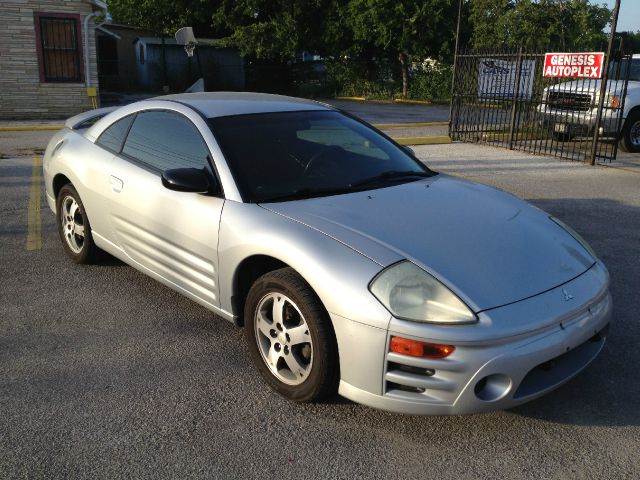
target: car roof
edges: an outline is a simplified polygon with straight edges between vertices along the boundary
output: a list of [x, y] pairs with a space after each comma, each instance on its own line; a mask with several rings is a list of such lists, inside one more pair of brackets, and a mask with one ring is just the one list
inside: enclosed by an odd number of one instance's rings
[[280, 95], [246, 92], [200, 92], [196, 93], [182, 93], [156, 97], [149, 100], [165, 100], [178, 102], [187, 105], [196, 110], [208, 118], [236, 115], [259, 113], [281, 112], [311, 110], [334, 110], [331, 106], [314, 101]]

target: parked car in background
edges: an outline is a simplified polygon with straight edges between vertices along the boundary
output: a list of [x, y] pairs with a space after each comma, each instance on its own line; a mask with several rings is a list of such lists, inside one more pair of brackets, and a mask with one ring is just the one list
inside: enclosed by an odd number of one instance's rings
[[44, 155], [46, 198], [55, 218], [64, 250], [77, 263], [95, 262], [100, 248], [190, 298], [225, 319], [244, 326], [252, 362], [270, 387], [292, 401], [312, 401], [340, 394], [356, 402], [392, 411], [415, 414], [460, 414], [508, 408], [532, 400], [560, 386], [585, 368], [603, 348], [612, 313], [608, 271], [584, 240], [567, 225], [510, 194], [430, 170], [410, 152], [364, 122], [321, 103], [273, 95], [220, 92], [166, 96], [74, 117], [51, 141]]
[[[628, 61], [622, 63], [612, 62], [609, 69], [610, 83], [607, 88], [601, 125], [603, 135], [618, 137], [619, 147], [626, 152], [640, 152], [640, 55], [636, 54]], [[548, 124], [557, 140], [566, 141], [580, 135], [592, 135], [595, 126], [601, 85], [601, 80], [577, 80], [557, 84], [544, 89], [543, 102], [538, 108], [544, 116], [544, 121]], [[618, 133], [619, 108], [622, 108], [624, 83], [628, 70], [629, 80], [620, 125], [621, 129]]]

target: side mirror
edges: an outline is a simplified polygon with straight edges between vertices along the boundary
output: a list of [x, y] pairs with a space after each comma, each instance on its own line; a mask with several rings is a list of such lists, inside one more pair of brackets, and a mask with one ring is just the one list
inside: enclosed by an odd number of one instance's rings
[[217, 194], [220, 190], [218, 183], [205, 169], [187, 168], [165, 170], [162, 175], [162, 183], [165, 188], [176, 191], [184, 192]]
[[405, 145], [401, 147], [405, 150], [405, 152], [414, 157], [416, 156], [414, 150], [410, 147]]

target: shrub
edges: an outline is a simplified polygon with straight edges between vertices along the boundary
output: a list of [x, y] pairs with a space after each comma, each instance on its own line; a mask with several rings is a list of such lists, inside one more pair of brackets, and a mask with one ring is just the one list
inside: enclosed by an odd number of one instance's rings
[[450, 98], [452, 75], [452, 66], [441, 63], [431, 59], [427, 59], [418, 65], [413, 64], [412, 68], [409, 89], [410, 98], [415, 99], [435, 101], [445, 101]]

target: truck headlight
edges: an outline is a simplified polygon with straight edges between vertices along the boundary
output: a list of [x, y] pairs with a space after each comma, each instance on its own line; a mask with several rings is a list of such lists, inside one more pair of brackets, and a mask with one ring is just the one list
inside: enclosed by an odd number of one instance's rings
[[432, 276], [409, 261], [402, 261], [385, 269], [373, 279], [369, 286], [371, 293], [397, 318], [418, 322], [448, 324], [461, 324], [477, 322], [477, 318], [465, 303], [440, 282]]

